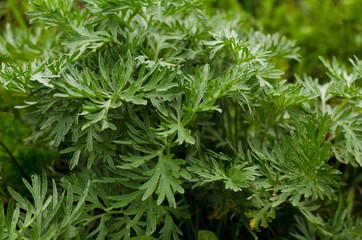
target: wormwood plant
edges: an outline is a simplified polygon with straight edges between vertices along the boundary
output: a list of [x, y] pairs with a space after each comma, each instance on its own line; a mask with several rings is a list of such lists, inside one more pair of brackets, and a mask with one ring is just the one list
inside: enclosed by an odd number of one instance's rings
[[[71, 0], [30, 0], [33, 10], [29, 13], [34, 29], [21, 35], [11, 34], [12, 29], [8, 27], [2, 47], [7, 49], [22, 41], [20, 55], [30, 60], [22, 65], [10, 58], [8, 63], [3, 63], [0, 73], [0, 83], [3, 88], [24, 94], [29, 98], [24, 104], [38, 121], [34, 128], [38, 139], [49, 140], [69, 161], [70, 175], [58, 181], [52, 180], [51, 189], [44, 172], [42, 176], [33, 175], [30, 182], [23, 180], [32, 197], [27, 199], [9, 187], [9, 191], [13, 198], [7, 206], [0, 209], [0, 239], [122, 239], [145, 235], [165, 239], [202, 239], [205, 232], [193, 228], [192, 218], [196, 212], [206, 210], [213, 214], [205, 217], [234, 222], [239, 230], [232, 236], [218, 234], [221, 239], [246, 237], [245, 231], [255, 237], [287, 207], [292, 207], [299, 215], [296, 222], [298, 229], [294, 236], [302, 240], [306, 236], [322, 236], [326, 239], [342, 236], [346, 239], [356, 239], [361, 236], [361, 218], [340, 224], [353, 214], [351, 207], [347, 209], [339, 188], [343, 184], [337, 166], [346, 164], [358, 168], [362, 166], [362, 142], [361, 93], [362, 61], [355, 57], [348, 68], [336, 61], [321, 60], [327, 69], [330, 82], [323, 85], [308, 76], [298, 77], [293, 83], [282, 80], [283, 73], [271, 63], [283, 58], [299, 60], [298, 49], [293, 42], [277, 34], [268, 35], [248, 29], [238, 15], [226, 14], [205, 15], [201, 10], [202, 2], [197, 0], [167, 1], [139, 0], [134, 1], [112, 0], [86, 0], [79, 5]], [[326, 206], [333, 207], [339, 198], [335, 220], [327, 221], [331, 216], [320, 210]], [[46, 37], [44, 48], [37, 51], [37, 41], [44, 43], [41, 36]]]

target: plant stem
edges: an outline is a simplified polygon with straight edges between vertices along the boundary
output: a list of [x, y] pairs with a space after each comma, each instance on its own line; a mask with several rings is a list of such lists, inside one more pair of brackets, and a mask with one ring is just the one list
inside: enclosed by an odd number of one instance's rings
[[14, 0], [8, 0], [8, 4], [12, 11], [14, 15], [14, 16], [19, 24], [23, 30], [27, 30], [27, 26], [22, 16], [21, 15], [20, 11], [18, 10], [16, 4]]
[[238, 117], [239, 113], [238, 106], [238, 102], [235, 102], [235, 147], [237, 147], [238, 143], [238, 137], [239, 139], [238, 133], [239, 129], [238, 131]]
[[10, 158], [12, 161], [16, 166], [19, 170], [24, 178], [28, 181], [29, 181], [29, 179], [27, 175], [25, 173], [23, 169], [19, 163], [11, 152], [6, 146], [3, 142], [0, 141], [0, 146], [2, 146], [7, 153], [10, 157]]

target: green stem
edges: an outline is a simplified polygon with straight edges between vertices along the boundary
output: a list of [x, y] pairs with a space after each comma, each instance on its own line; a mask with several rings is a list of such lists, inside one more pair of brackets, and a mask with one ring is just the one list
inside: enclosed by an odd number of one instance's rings
[[235, 147], [237, 147], [238, 143], [238, 137], [239, 139], [238, 133], [239, 129], [238, 131], [238, 117], [239, 113], [238, 104], [239, 103], [235, 102]]
[[268, 131], [276, 124], [278, 116], [282, 115], [283, 112], [285, 112], [284, 103], [284, 101], [274, 113], [269, 111], [273, 111], [271, 107], [268, 111], [268, 113], [271, 112], [268, 115], [272, 121], [268, 123], [265, 130], [262, 135], [261, 140], [265, 140], [264, 139], [266, 136]]
[[220, 238], [222, 225], [222, 221], [220, 220], [219, 219], [217, 226], [216, 232], [216, 236]]
[[346, 109], [346, 105], [348, 104], [350, 100], [349, 98], [345, 98], [341, 104], [340, 103], [337, 109], [336, 114], [333, 115], [336, 116], [342, 111]]
[[233, 141], [233, 136], [234, 136], [232, 132], [232, 121], [230, 111], [229, 107], [228, 109], [227, 107], [225, 112], [227, 119], [226, 123], [227, 121], [228, 128], [227, 126], [228, 131], [229, 135], [228, 133], [229, 139], [232, 143]]
[[[197, 130], [198, 124], [200, 120], [201, 113], [197, 113], [199, 114], [193, 114], [195, 115], [191, 118], [194, 119], [191, 125], [191, 129], [193, 130]], [[196, 119], [195, 117], [196, 115]]]
[[8, 0], [8, 4], [14, 15], [17, 21], [22, 28], [23, 30], [27, 30], [27, 26], [24, 20], [21, 15], [20, 11], [17, 9], [16, 5], [15, 0]]
[[26, 174], [25, 173], [23, 169], [19, 163], [11, 152], [6, 146], [3, 142], [0, 141], [0, 146], [2, 146], [7, 153], [10, 157], [10, 158], [12, 161], [16, 166], [19, 170], [24, 178], [28, 181], [30, 181]]

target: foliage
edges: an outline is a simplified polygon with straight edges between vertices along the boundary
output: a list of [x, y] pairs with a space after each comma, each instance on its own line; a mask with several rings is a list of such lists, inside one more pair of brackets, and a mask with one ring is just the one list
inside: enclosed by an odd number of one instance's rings
[[6, 189], [8, 185], [12, 187], [23, 194], [27, 195], [27, 191], [21, 180], [23, 178], [28, 178], [34, 173], [39, 174], [44, 167], [53, 165], [55, 161], [59, 158], [59, 154], [46, 147], [40, 147], [38, 142], [33, 141], [35, 136], [31, 137], [32, 128], [28, 125], [32, 123], [32, 119], [24, 117], [24, 112], [20, 109], [15, 109], [14, 106], [23, 104], [24, 96], [8, 91], [1, 91], [0, 94], [0, 145], [0, 196], [4, 201], [8, 201], [9, 195]]
[[[190, 238], [211, 239], [222, 236], [198, 229], [189, 230], [190, 222], [197, 211], [210, 211], [209, 219], [217, 219], [220, 223], [232, 220], [240, 231], [249, 231], [251, 237], [263, 236], [261, 229], [270, 226], [289, 205], [298, 212], [297, 224], [302, 234], [309, 234], [303, 227], [309, 224], [308, 231], [319, 236], [331, 236], [343, 217], [324, 225], [329, 217], [321, 211], [329, 203], [334, 208], [344, 181], [337, 166], [341, 164], [358, 169], [362, 166], [361, 111], [361, 97], [362, 61], [355, 57], [348, 68], [336, 60], [320, 59], [327, 69], [328, 83], [322, 84], [308, 76], [299, 77], [292, 83], [281, 79], [283, 72], [272, 63], [286, 60], [300, 60], [296, 43], [278, 34], [265, 34], [249, 29], [245, 18], [226, 13], [218, 13], [208, 16], [200, 9], [203, 2], [198, 0], [164, 1], [85, 0], [81, 5], [71, 0], [31, 0], [32, 9], [30, 13], [32, 26], [28, 31], [8, 28], [0, 44], [5, 49], [16, 48], [22, 59], [5, 50], [0, 76], [0, 85], [7, 90], [26, 95], [25, 107], [32, 111], [34, 138], [53, 146], [69, 161], [70, 174], [59, 181], [55, 178], [50, 189], [45, 174], [31, 176], [31, 182], [24, 179], [24, 184], [30, 193], [29, 200], [10, 187], [9, 191], [13, 198], [7, 205], [7, 211], [0, 211], [0, 239], [119, 239], [156, 237], [160, 239], [178, 239], [184, 234]], [[340, 229], [355, 229], [358, 237], [360, 217]], [[303, 235], [294, 233], [297, 238]]]
[[10, 186], [25, 194], [27, 194], [22, 183], [21, 178], [27, 178], [31, 176], [31, 174], [38, 173], [47, 165], [52, 165], [55, 160], [59, 157], [58, 153], [40, 149], [30, 145], [26, 144], [30, 130], [27, 128], [17, 120], [15, 120], [13, 115], [9, 113], [0, 113], [0, 177], [1, 175], [0, 184], [0, 196], [6, 200], [8, 195], [6, 188]]
[[326, 228], [334, 235], [330, 236], [327, 236], [320, 233], [312, 224], [304, 222], [304, 220], [299, 218], [296, 219], [298, 223], [297, 227], [299, 233], [295, 233], [291, 234], [299, 240], [314, 239], [360, 239], [361, 235], [362, 224], [360, 218], [357, 219], [355, 223], [353, 223], [353, 218], [347, 215], [347, 211], [342, 211], [344, 212], [339, 212], [331, 219], [326, 223]]
[[[2, 130], [0, 132], [0, 166], [1, 175], [0, 188], [1, 196], [6, 203], [10, 195], [6, 189], [9, 185], [23, 194], [27, 195], [27, 191], [20, 178], [28, 178], [34, 173], [39, 174], [44, 167], [53, 165], [54, 161], [59, 158], [59, 154], [51, 151], [46, 147], [40, 147], [42, 142], [33, 141], [37, 133], [33, 128], [33, 119], [29, 118], [24, 110], [20, 108], [13, 108], [16, 106], [22, 105], [25, 98], [22, 94], [6, 91], [0, 91], [0, 125]], [[32, 60], [36, 57], [49, 57], [49, 48], [53, 48], [52, 43], [56, 43], [57, 36], [39, 26], [34, 28], [29, 28], [25, 22], [22, 11], [29, 6], [22, 1], [8, 0], [10, 1], [0, 1], [0, 6], [4, 7], [0, 13], [0, 19], [7, 18], [1, 24], [8, 22], [1, 30], [0, 45], [0, 63], [7, 62], [13, 62], [20, 65]], [[29, 136], [32, 132], [35, 136]], [[18, 25], [18, 28], [13, 28]]]

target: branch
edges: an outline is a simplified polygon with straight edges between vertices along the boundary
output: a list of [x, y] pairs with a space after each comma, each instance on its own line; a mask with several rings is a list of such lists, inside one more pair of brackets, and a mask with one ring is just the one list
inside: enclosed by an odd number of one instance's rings
[[22, 167], [11, 152], [6, 146], [3, 142], [0, 141], [0, 144], [5, 150], [10, 157], [10, 158], [12, 161], [16, 166], [19, 170], [24, 178], [28, 181], [29, 181], [29, 179], [27, 175], [25, 173]]

